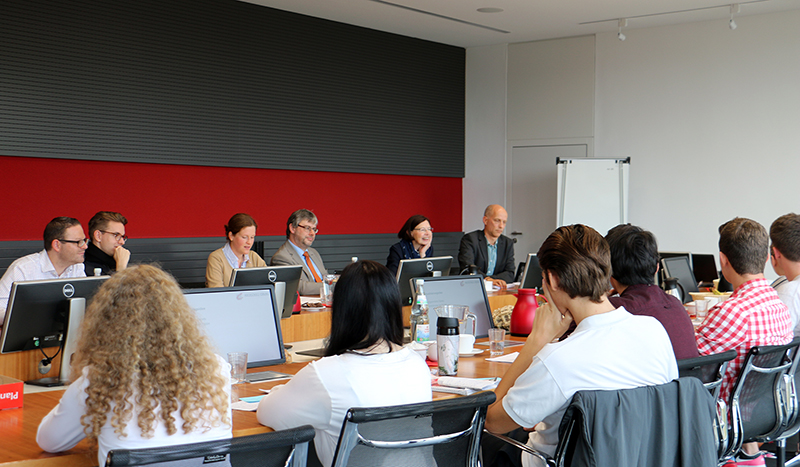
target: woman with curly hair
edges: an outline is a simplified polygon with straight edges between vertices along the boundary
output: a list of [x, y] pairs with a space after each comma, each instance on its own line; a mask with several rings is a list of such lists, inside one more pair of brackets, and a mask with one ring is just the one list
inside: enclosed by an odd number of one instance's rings
[[73, 365], [73, 375], [79, 376], [66, 390], [59, 403], [40, 423], [36, 441], [44, 451], [58, 452], [70, 449], [85, 437], [98, 446], [98, 463], [103, 466], [108, 450], [164, 446], [230, 438], [232, 434], [230, 399], [230, 365], [214, 353], [210, 343], [200, 328], [194, 311], [190, 308], [174, 278], [156, 267], [141, 265], [118, 272], [103, 284], [87, 308]]

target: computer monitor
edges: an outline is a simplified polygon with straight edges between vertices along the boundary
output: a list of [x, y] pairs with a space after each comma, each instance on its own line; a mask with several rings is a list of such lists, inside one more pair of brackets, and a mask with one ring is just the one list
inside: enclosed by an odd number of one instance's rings
[[670, 277], [677, 278], [685, 293], [683, 299], [684, 304], [693, 300], [689, 292], [699, 292], [696, 280], [689, 263], [689, 258], [686, 256], [677, 256], [661, 259], [665, 277]]
[[435, 334], [437, 316], [434, 310], [435, 306], [446, 305], [466, 305], [477, 318], [476, 327], [476, 338], [488, 337], [488, 329], [494, 327], [491, 309], [482, 276], [466, 276], [434, 277], [426, 278], [424, 282], [424, 291], [428, 303], [430, 328]]
[[[660, 265], [662, 260], [666, 258], [681, 257], [686, 257], [691, 264], [691, 252], [666, 252], [658, 251], [659, 258], [658, 259]], [[665, 278], [671, 276], [666, 276], [664, 271], [663, 266], [657, 271], [656, 275], [655, 280], [658, 285], [662, 284]]]
[[692, 268], [696, 280], [708, 287], [709, 286], [713, 285], [713, 281], [718, 278], [718, 272], [715, 259], [715, 255], [711, 254], [693, 254], [691, 255], [692, 261]]
[[229, 352], [248, 352], [248, 367], [257, 367], [284, 363], [286, 359], [281, 333], [280, 316], [275, 304], [274, 285], [261, 285], [259, 286], [242, 286], [230, 288], [184, 289], [184, 295], [188, 303], [196, 312], [208, 335], [224, 359]]
[[531, 289], [535, 288], [540, 294], [542, 291], [542, 271], [539, 265], [537, 254], [529, 253], [527, 258], [523, 276], [519, 288]]
[[275, 289], [276, 303], [280, 305], [282, 319], [286, 319], [291, 317], [293, 308], [297, 300], [297, 292], [302, 271], [302, 265], [290, 265], [288, 266], [276, 266], [238, 269], [233, 270], [229, 283], [230, 287], [261, 285], [273, 284]]
[[[83, 318], [86, 302], [92, 298], [100, 286], [110, 276], [97, 276], [80, 278], [40, 280], [13, 282], [0, 340], [0, 353], [7, 353], [40, 349], [60, 347], [62, 362], [59, 376], [30, 381], [27, 383], [45, 386], [56, 386], [66, 384], [70, 381], [69, 362], [76, 346], [78, 329]], [[54, 350], [50, 356], [56, 355]]]
[[450, 267], [452, 260], [452, 256], [410, 259], [405, 259], [400, 261], [396, 276], [400, 290], [401, 302], [403, 306], [411, 305], [414, 294], [414, 291], [410, 281], [415, 278], [423, 278], [439, 276], [449, 276]]

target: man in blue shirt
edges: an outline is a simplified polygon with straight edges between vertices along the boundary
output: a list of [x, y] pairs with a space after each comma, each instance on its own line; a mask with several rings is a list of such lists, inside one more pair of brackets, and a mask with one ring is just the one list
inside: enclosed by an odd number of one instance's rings
[[502, 234], [507, 223], [508, 215], [506, 211], [502, 206], [494, 204], [487, 207], [483, 217], [484, 228], [467, 234], [461, 240], [458, 257], [459, 266], [462, 270], [474, 265], [485, 275], [487, 280], [491, 280], [497, 286], [505, 288], [508, 282], [512, 282], [514, 277], [516, 265], [514, 259], [513, 241]]

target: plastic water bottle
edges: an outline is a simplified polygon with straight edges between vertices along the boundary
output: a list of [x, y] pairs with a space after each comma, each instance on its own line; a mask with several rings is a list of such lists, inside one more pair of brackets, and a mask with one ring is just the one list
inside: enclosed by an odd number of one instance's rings
[[411, 309], [411, 332], [413, 341], [418, 342], [426, 342], [430, 340], [430, 329], [428, 313], [428, 306], [426, 297], [423, 289], [424, 283], [424, 279], [416, 279], [416, 285], [417, 291], [416, 296], [416, 300]]

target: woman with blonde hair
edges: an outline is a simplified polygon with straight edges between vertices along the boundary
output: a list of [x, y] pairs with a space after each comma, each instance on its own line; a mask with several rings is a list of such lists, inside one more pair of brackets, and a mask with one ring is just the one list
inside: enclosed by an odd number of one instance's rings
[[40, 423], [36, 441], [44, 451], [58, 452], [70, 449], [85, 437], [98, 445], [98, 465], [104, 465], [108, 450], [165, 446], [229, 438], [232, 434], [230, 399], [230, 366], [214, 352], [209, 341], [200, 328], [194, 311], [190, 308], [173, 277], [154, 266], [139, 265], [117, 273], [103, 284], [87, 308], [73, 365], [73, 375], [79, 376], [66, 390], [59, 403]]

